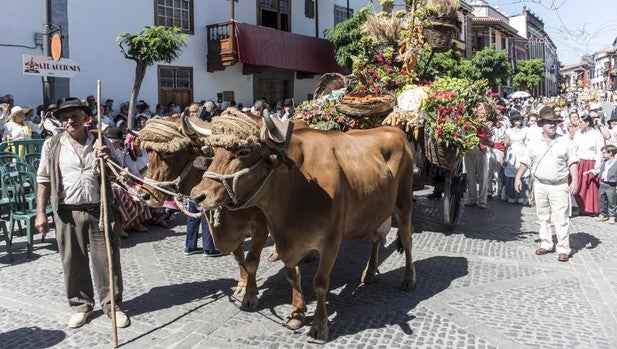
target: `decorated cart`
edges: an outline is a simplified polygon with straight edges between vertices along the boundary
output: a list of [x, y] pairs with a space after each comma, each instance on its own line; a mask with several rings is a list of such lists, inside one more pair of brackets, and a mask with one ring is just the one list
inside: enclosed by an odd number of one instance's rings
[[343, 28], [339, 30], [344, 37], [336, 37], [337, 33], [330, 33], [339, 55], [340, 51], [350, 50], [349, 45], [340, 47], [340, 42], [351, 42], [354, 51], [351, 75], [326, 74], [322, 77], [311, 101], [305, 102], [296, 109], [296, 118], [302, 119], [311, 127], [327, 130], [365, 129], [385, 125], [396, 126], [405, 131], [418, 153], [417, 167], [423, 177], [443, 177], [444, 209], [444, 222], [451, 230], [457, 222], [462, 197], [466, 189], [466, 179], [463, 173], [462, 156], [489, 138], [485, 108], [478, 108], [485, 100], [488, 88], [487, 81], [445, 77], [420, 82], [418, 69], [422, 53], [429, 61], [435, 52], [443, 52], [450, 48], [453, 37], [460, 28], [457, 11], [460, 5], [459, 0], [405, 0], [398, 11], [393, 10], [396, 5], [393, 0], [381, 0], [381, 4], [386, 11], [377, 13], [374, 9], [363, 8], [351, 21], [361, 22], [359, 38], [348, 37], [355, 28]]

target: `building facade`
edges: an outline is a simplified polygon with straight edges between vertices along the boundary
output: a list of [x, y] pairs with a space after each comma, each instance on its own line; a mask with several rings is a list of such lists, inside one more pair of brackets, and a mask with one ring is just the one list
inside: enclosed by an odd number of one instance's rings
[[[138, 34], [146, 26], [162, 25], [180, 27], [188, 36], [188, 42], [180, 57], [170, 64], [159, 62], [148, 68], [138, 98], [152, 105], [172, 100], [181, 105], [204, 99], [231, 101], [251, 105], [255, 99], [264, 97], [273, 102], [291, 97], [298, 103], [311, 97], [321, 73], [341, 69], [332, 62], [332, 49], [324, 38], [324, 30], [345, 19], [367, 3], [363, 0], [215, 0], [200, 1], [190, 0], [136, 0], [132, 1], [112, 0], [101, 1], [87, 0], [76, 1], [60, 0], [24, 0], [20, 1], [3, 1], [3, 12], [7, 15], [0, 25], [3, 36], [0, 40], [0, 50], [4, 63], [0, 68], [0, 94], [13, 93], [17, 104], [35, 106], [43, 103], [42, 77], [23, 75], [23, 54], [38, 56], [44, 55], [41, 35], [45, 4], [50, 6], [51, 30], [62, 35], [62, 57], [69, 58], [79, 63], [80, 71], [75, 77], [50, 79], [53, 87], [52, 101], [69, 95], [83, 97], [96, 94], [96, 80], [102, 80], [102, 99], [112, 98], [118, 104], [129, 99], [136, 64], [122, 55], [116, 39], [120, 33]], [[219, 41], [226, 35], [211, 28], [230, 22], [239, 24], [256, 36], [244, 38], [243, 45], [250, 46], [249, 51], [233, 52], [232, 60], [217, 68], [211, 45], [214, 39]], [[309, 64], [286, 64], [298, 58]], [[255, 47], [254, 41], [268, 46]], [[270, 61], [259, 60], [260, 57], [269, 57]]]
[[521, 15], [509, 17], [509, 21], [512, 27], [516, 28], [519, 35], [526, 39], [525, 49], [526, 53], [524, 59], [542, 59], [545, 65], [544, 74], [540, 83], [534, 90], [529, 92], [533, 95], [554, 96], [560, 92], [559, 85], [559, 65], [560, 67], [556, 46], [544, 29], [544, 22], [524, 6]]

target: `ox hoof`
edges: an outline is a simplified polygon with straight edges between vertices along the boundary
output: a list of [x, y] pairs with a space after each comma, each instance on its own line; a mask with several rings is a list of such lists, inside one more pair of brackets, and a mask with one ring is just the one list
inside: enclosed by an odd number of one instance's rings
[[380, 273], [377, 269], [375, 272], [369, 272], [367, 271], [369, 270], [365, 269], [362, 276], [361, 281], [364, 284], [371, 284], [375, 282], [378, 278], [378, 275], [380, 275]]
[[288, 328], [292, 330], [296, 330], [300, 328], [304, 325], [305, 317], [305, 315], [296, 313], [292, 315], [288, 316], [284, 319], [283, 325]]
[[279, 260], [279, 256], [276, 250], [272, 250], [272, 251], [268, 257], [269, 258], [267, 258], [269, 262], [274, 262], [278, 260]]
[[327, 344], [329, 337], [329, 330], [328, 321], [324, 324], [316, 325], [314, 323], [307, 335], [307, 340], [309, 343], [322, 344]]
[[414, 290], [416, 287], [416, 281], [414, 280], [403, 280], [402, 284], [401, 282], [401, 288], [400, 286], [401, 291], [406, 292]]
[[258, 299], [257, 295], [247, 295], [249, 294], [245, 295], [242, 301], [241, 308], [241, 310], [246, 311], [251, 311], [256, 309], [258, 305]]

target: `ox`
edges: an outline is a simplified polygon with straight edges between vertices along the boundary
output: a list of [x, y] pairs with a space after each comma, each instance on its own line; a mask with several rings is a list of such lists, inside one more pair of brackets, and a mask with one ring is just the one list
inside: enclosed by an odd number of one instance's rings
[[[318, 343], [326, 343], [329, 335], [326, 299], [331, 271], [343, 239], [370, 239], [373, 243], [370, 257], [362, 276], [362, 283], [372, 283], [377, 271], [379, 245], [384, 242], [388, 229], [378, 229], [390, 220], [393, 212], [397, 220], [399, 251], [405, 251], [405, 271], [401, 289], [406, 291], [414, 288], [416, 280], [411, 251], [412, 243], [412, 190], [414, 153], [404, 133], [397, 128], [387, 127], [344, 133], [336, 131], [321, 131], [302, 126], [301, 120], [283, 124], [267, 115], [256, 123], [240, 113], [230, 112], [222, 115], [213, 121], [210, 141], [214, 151], [214, 158], [201, 183], [192, 189], [192, 198], [201, 209], [257, 207], [265, 214], [269, 231], [276, 243], [279, 256], [286, 268], [286, 276], [291, 284], [294, 295], [301, 293], [298, 263], [314, 250], [320, 254], [319, 264], [312, 282], [317, 301], [312, 327], [308, 333], [308, 341]], [[306, 307], [301, 296], [294, 297], [291, 311], [286, 321], [295, 325], [305, 320]]]
[[[144, 185], [138, 191], [140, 198], [153, 208], [161, 206], [166, 195], [149, 184], [164, 188], [187, 195], [190, 191], [201, 179], [204, 169], [194, 161], [199, 157], [207, 156], [201, 149], [207, 141], [198, 137], [194, 133], [179, 116], [165, 118], [150, 119], [139, 135], [142, 145], [148, 151], [148, 170]], [[233, 254], [240, 268], [240, 278], [234, 294], [242, 299], [241, 308], [245, 310], [254, 310], [258, 304], [256, 280], [256, 272], [260, 259], [260, 255], [268, 236], [264, 214], [257, 208], [249, 208], [244, 210], [230, 211], [225, 209], [220, 211], [215, 225], [210, 224], [210, 229], [217, 248], [225, 254]], [[251, 237], [251, 246], [245, 258], [242, 244], [246, 237]], [[204, 134], [208, 124], [204, 122], [198, 125], [199, 121], [193, 122]]]

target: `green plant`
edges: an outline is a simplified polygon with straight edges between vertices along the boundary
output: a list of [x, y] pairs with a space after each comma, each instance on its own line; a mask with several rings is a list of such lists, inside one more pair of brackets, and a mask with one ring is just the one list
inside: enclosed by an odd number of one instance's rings
[[336, 108], [336, 100], [330, 99], [320, 99], [318, 100], [310, 100], [304, 102], [296, 108], [294, 118], [303, 120], [306, 124], [315, 129], [328, 130], [334, 130], [347, 131], [351, 129], [366, 129], [380, 126], [382, 120], [371, 116], [363, 117], [355, 117], [346, 115], [339, 112]]
[[531, 90], [538, 85], [541, 81], [545, 68], [544, 61], [541, 59], [532, 59], [528, 60], [521, 60], [517, 61], [517, 68], [512, 81], [514, 86], [518, 88], [522, 88]]
[[428, 16], [437, 17], [456, 19], [458, 18], [457, 13], [461, 5], [459, 0], [426, 0], [426, 13]]
[[363, 35], [362, 30], [362, 26], [366, 19], [368, 12], [367, 8], [363, 8], [350, 18], [338, 24], [333, 29], [326, 29], [324, 33], [326, 37], [335, 47], [335, 60], [341, 65], [346, 67], [351, 70], [354, 61], [354, 57], [359, 57], [368, 56], [371, 43], [369, 38]]
[[484, 102], [488, 86], [485, 80], [475, 80], [444, 77], [436, 80], [428, 87], [428, 96], [424, 103], [424, 126], [429, 132], [429, 137], [455, 152], [457, 156], [462, 156], [482, 142], [486, 142], [490, 136], [490, 129], [487, 125], [488, 110], [479, 110], [477, 106]]
[[[147, 67], [159, 61], [169, 63], [178, 58], [186, 44], [188, 36], [182, 33], [179, 27], [168, 28], [161, 26], [156, 26], [152, 27], [146, 27], [138, 34], [120, 33], [115, 40], [120, 41], [119, 45], [125, 58], [133, 60], [136, 62], [135, 74], [131, 91], [128, 120], [128, 127], [132, 129], [134, 120], [133, 115], [137, 98], [140, 90], [141, 84], [145, 76]], [[125, 49], [125, 44], [129, 49]]]

